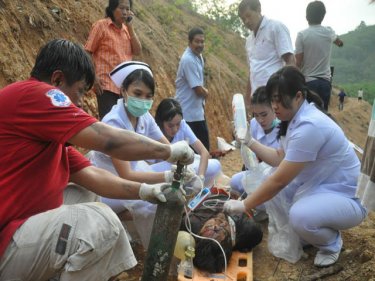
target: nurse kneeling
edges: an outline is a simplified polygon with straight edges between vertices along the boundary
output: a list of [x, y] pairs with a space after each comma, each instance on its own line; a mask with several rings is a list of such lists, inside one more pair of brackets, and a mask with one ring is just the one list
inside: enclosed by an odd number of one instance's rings
[[310, 244], [319, 249], [313, 262], [317, 266], [322, 267], [334, 264], [338, 259], [343, 244], [340, 231], [356, 226], [361, 223], [367, 214], [366, 210], [355, 196], [356, 187], [360, 169], [360, 162], [340, 127], [333, 120], [320, 110], [322, 102], [318, 96], [308, 90], [303, 74], [296, 67], [288, 66], [281, 69], [270, 77], [266, 87], [267, 94], [278, 119], [282, 121], [279, 129], [280, 148], [276, 149], [267, 147], [258, 142], [249, 133], [243, 142], [253, 150], [257, 156], [267, 163], [278, 168], [258, 188], [243, 201], [231, 200], [225, 204], [224, 209], [230, 214], [249, 212], [257, 206], [273, 198], [283, 189], [292, 203], [289, 212], [289, 223], [300, 238], [302, 243]]

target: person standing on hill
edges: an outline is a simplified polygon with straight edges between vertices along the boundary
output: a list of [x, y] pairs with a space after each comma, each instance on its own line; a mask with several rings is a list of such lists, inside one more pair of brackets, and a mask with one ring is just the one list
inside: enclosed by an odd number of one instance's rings
[[339, 111], [342, 111], [344, 106], [344, 101], [346, 94], [343, 89], [341, 89], [338, 95], [339, 99]]
[[363, 90], [361, 87], [358, 91], [358, 100], [359, 102], [362, 101], [363, 97]]
[[340, 47], [343, 47], [343, 42], [335, 33], [331, 27], [326, 27], [321, 25], [325, 15], [326, 11], [324, 3], [320, 1], [314, 1], [309, 3], [306, 9], [306, 18], [310, 27], [299, 32], [296, 39], [295, 48], [296, 63], [297, 65], [305, 76], [308, 87], [319, 95], [322, 99], [324, 103], [324, 108], [327, 112], [331, 94], [331, 77], [330, 60], [332, 47], [332, 43]]
[[109, 0], [106, 10], [106, 18], [101, 19], [94, 23], [91, 30], [87, 41], [84, 48], [92, 55], [96, 70], [96, 80], [94, 86], [97, 98], [99, 118], [102, 119], [118, 101], [121, 97], [120, 90], [110, 79], [109, 74], [117, 65], [123, 62], [132, 60], [133, 56], [141, 54], [141, 44], [134, 30], [133, 24], [134, 20], [134, 14], [131, 10], [133, 2], [132, 0]]
[[183, 115], [185, 120], [199, 140], [200, 140], [208, 151], [210, 151], [210, 147], [208, 126], [205, 117], [205, 102], [208, 97], [208, 89], [204, 87], [204, 60], [202, 56], [205, 40], [204, 31], [200, 28], [195, 27], [190, 30], [188, 34], [188, 46], [185, 50], [180, 60], [175, 82], [176, 86], [176, 100], [178, 100], [182, 107]]
[[125, 180], [102, 169], [91, 166], [87, 159], [71, 145], [75, 145], [87, 149], [94, 149], [123, 160], [140, 160], [148, 157], [166, 159], [172, 162], [178, 161], [186, 165], [193, 162], [195, 152], [184, 142], [169, 145], [158, 142], [132, 132], [115, 128], [98, 121], [81, 109], [82, 99], [87, 90], [91, 88], [96, 78], [91, 58], [80, 45], [63, 39], [56, 39], [47, 43], [39, 52], [29, 80], [12, 83], [0, 90], [0, 280], [21, 280], [26, 281], [47, 280], [61, 273], [60, 280], [81, 281], [106, 281], [123, 271], [135, 266], [137, 261], [133, 253], [123, 226], [115, 214], [103, 203], [96, 202], [84, 203], [72, 197], [73, 203], [62, 198], [69, 182], [78, 185], [99, 195], [113, 198], [142, 199], [153, 203], [166, 201], [163, 191], [166, 186], [162, 184], [153, 185]]
[[285, 65], [295, 65], [295, 60], [291, 38], [288, 28], [282, 23], [268, 18], [261, 14], [261, 3], [257, 0], [243, 0], [239, 5], [238, 10], [238, 14], [246, 28], [250, 29], [250, 34], [246, 40], [246, 49], [249, 66], [249, 78], [245, 97], [247, 112], [250, 112], [250, 100], [251, 96], [258, 87], [265, 86], [270, 76]]

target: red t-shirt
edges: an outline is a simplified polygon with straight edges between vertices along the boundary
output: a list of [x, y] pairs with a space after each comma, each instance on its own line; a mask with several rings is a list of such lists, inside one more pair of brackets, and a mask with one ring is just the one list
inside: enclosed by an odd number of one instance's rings
[[65, 145], [68, 140], [77, 133], [97, 121], [81, 109], [72, 104], [69, 98], [59, 90], [50, 85], [31, 78], [25, 81], [14, 83], [0, 90], [0, 240], [0, 259], [7, 247], [14, 233], [21, 224], [31, 216], [60, 206], [63, 201], [63, 191], [69, 180], [70, 174], [90, 165], [88, 161], [74, 149]]

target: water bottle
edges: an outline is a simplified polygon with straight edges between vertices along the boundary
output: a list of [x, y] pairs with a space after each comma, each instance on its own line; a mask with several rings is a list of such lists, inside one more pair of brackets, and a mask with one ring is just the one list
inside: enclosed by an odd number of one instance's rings
[[193, 279], [194, 266], [193, 265], [193, 259], [195, 255], [195, 251], [194, 247], [190, 246], [189, 245], [186, 249], [184, 258], [181, 262], [179, 267], [179, 271], [180, 275], [184, 276], [184, 278], [189, 279]]
[[177, 237], [176, 243], [174, 251], [174, 256], [181, 260], [183, 260], [185, 257], [185, 253], [187, 249], [189, 246], [195, 248], [195, 240], [193, 236], [188, 232], [184, 231], [179, 231]]
[[237, 93], [233, 95], [232, 106], [234, 125], [238, 139], [245, 139], [247, 129], [247, 125], [246, 110], [243, 95], [239, 93]]

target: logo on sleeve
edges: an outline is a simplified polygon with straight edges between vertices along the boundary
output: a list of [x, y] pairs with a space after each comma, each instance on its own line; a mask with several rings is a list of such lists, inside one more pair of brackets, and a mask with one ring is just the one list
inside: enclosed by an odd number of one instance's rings
[[66, 107], [70, 106], [71, 102], [71, 101], [68, 96], [67, 96], [62, 92], [61, 91], [56, 89], [51, 89], [53, 90], [49, 90], [46, 95], [50, 98], [53, 105], [59, 107]]

